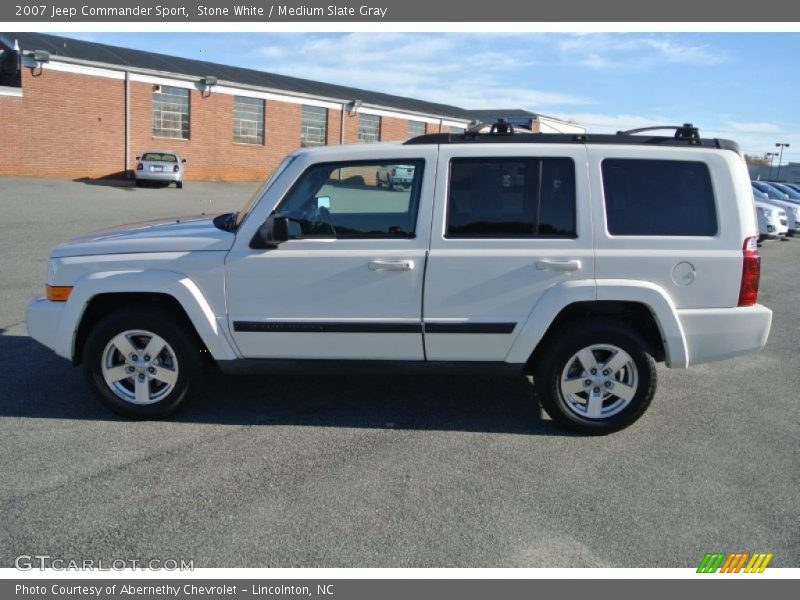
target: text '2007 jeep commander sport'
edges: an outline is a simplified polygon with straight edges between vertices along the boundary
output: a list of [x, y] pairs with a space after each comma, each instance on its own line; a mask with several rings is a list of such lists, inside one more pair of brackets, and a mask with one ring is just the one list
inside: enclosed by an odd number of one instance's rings
[[[561, 424], [587, 433], [605, 433], [627, 426], [643, 413], [655, 394], [657, 361], [677, 369], [756, 351], [765, 346], [772, 312], [756, 302], [760, 268], [755, 214], [747, 169], [736, 143], [700, 137], [692, 126], [677, 127], [674, 136], [620, 134], [579, 136], [520, 133], [500, 122], [487, 134], [429, 134], [401, 143], [325, 147], [291, 153], [239, 213], [137, 224], [73, 239], [54, 249], [49, 262], [46, 296], [32, 300], [25, 313], [30, 336], [83, 367], [90, 385], [108, 407], [131, 418], [159, 418], [175, 412], [197, 386], [206, 355], [224, 371], [292, 365], [312, 372], [323, 363], [340, 368], [491, 368], [502, 374], [532, 375], [537, 396], [546, 411]], [[398, 168], [407, 174], [407, 186], [385, 186], [375, 176]]]

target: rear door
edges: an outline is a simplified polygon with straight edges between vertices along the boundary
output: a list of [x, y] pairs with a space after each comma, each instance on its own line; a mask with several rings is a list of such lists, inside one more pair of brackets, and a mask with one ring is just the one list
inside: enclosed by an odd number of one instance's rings
[[497, 144], [441, 145], [437, 180], [434, 216], [424, 295], [425, 356], [430, 360], [463, 360], [502, 361], [539, 298], [549, 288], [567, 280], [593, 278], [592, 234], [585, 147], [581, 145], [549, 145]]

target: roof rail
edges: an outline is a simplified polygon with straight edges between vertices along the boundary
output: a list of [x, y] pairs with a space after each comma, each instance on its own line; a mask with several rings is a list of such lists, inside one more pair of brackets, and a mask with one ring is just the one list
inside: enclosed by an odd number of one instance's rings
[[690, 123], [685, 123], [682, 125], [675, 126], [673, 125], [653, 126], [621, 131], [617, 131], [617, 135], [632, 135], [648, 131], [667, 130], [675, 130], [674, 139], [695, 140], [700, 140], [699, 129]]
[[[425, 134], [405, 140], [404, 145], [415, 145], [434, 144], [439, 145], [470, 144], [578, 144], [587, 145], [606, 144], [636, 146], [659, 146], [709, 148], [728, 150], [741, 155], [741, 150], [738, 144], [732, 140], [713, 138], [701, 138], [698, 129], [689, 123], [679, 126], [657, 126], [621, 131], [615, 134], [563, 133], [535, 133], [522, 129], [514, 129], [510, 123], [506, 124], [507, 129], [503, 128], [504, 123], [498, 122], [486, 133], [480, 133], [480, 128], [485, 128], [488, 124], [476, 124], [464, 133], [439, 133]], [[642, 135], [632, 135], [636, 133], [664, 129], [676, 130], [674, 136]]]

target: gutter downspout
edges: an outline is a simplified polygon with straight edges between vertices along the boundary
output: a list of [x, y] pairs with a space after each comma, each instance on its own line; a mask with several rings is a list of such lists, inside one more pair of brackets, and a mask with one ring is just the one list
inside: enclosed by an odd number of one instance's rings
[[344, 144], [344, 128], [345, 112], [346, 104], [342, 104], [340, 122], [340, 139], [339, 144], [342, 145]]
[[126, 69], [125, 73], [124, 84], [124, 92], [125, 96], [124, 105], [124, 171], [126, 179], [130, 177], [129, 173], [130, 155], [130, 73]]

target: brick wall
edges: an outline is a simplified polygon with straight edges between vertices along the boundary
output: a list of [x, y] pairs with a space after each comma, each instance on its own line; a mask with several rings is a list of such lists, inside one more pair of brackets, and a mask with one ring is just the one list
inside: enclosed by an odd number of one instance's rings
[[0, 96], [0, 176], [20, 176], [24, 174], [24, 167], [22, 129], [22, 97]]
[[[81, 178], [117, 177], [126, 169], [136, 169], [136, 157], [148, 149], [170, 149], [179, 152], [186, 161], [186, 179], [239, 181], [264, 180], [287, 154], [300, 147], [301, 105], [269, 100], [265, 102], [265, 143], [260, 145], [233, 143], [233, 96], [212, 91], [205, 94], [196, 89], [190, 90], [190, 131], [188, 140], [154, 137], [152, 130], [152, 108], [153, 84], [130, 81], [130, 158], [125, 165], [125, 85], [123, 80], [46, 70], [37, 76], [26, 68], [22, 74], [24, 98], [0, 97], [0, 174], [30, 176]], [[344, 143], [357, 143], [359, 116], [329, 108], [327, 142], [338, 145], [344, 118]], [[407, 138], [407, 120], [383, 116], [381, 124], [381, 141], [401, 141]], [[427, 132], [438, 132], [438, 124], [428, 124]]]
[[403, 141], [407, 139], [408, 135], [408, 123], [406, 119], [401, 119], [390, 117], [382, 117], [381, 122], [381, 141]]
[[48, 177], [91, 178], [106, 176], [124, 170], [124, 82], [119, 80], [45, 70], [36, 75], [29, 69], [22, 69], [23, 104], [22, 116], [23, 153], [27, 175]]

